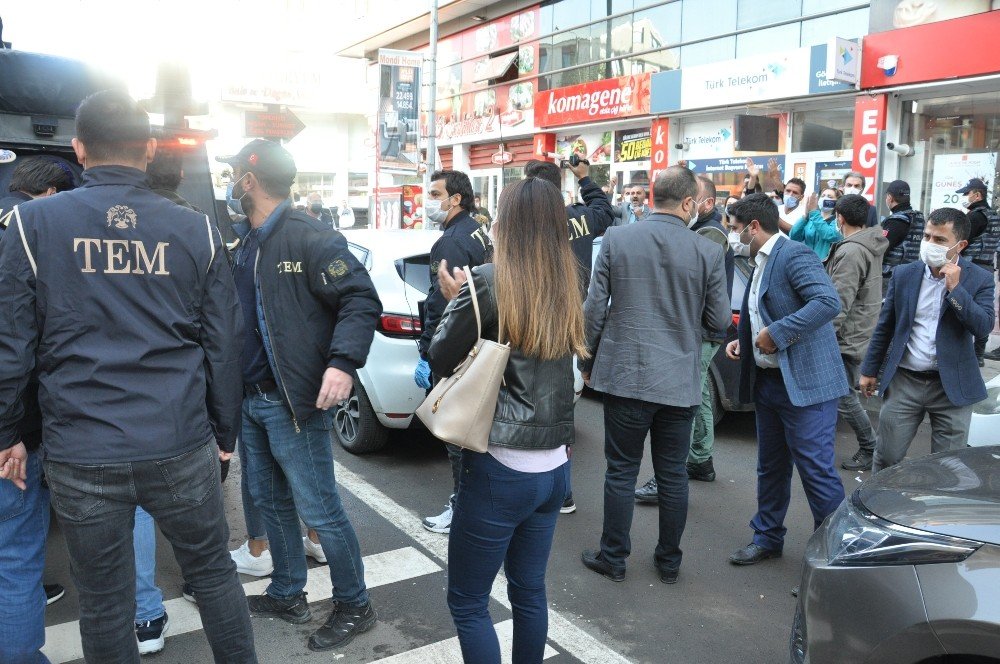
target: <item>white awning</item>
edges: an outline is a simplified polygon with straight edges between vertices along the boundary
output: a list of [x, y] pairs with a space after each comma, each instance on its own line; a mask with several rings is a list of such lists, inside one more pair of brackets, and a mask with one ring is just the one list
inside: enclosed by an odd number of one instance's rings
[[515, 52], [482, 61], [476, 65], [474, 82], [479, 83], [500, 78], [507, 74], [511, 67], [515, 66], [519, 53]]

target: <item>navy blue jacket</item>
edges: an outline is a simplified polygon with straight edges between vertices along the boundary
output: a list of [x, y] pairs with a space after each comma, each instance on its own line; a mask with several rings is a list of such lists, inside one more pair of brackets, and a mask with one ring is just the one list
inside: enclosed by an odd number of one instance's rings
[[[776, 346], [779, 365], [791, 403], [796, 406], [814, 405], [847, 395], [849, 388], [832, 321], [841, 310], [839, 295], [815, 252], [801, 243], [782, 237], [777, 240], [765, 265], [759, 288], [760, 315]], [[741, 367], [739, 399], [745, 404], [753, 401], [753, 389], [757, 368], [753, 353], [754, 343], [748, 306], [753, 274], [751, 274], [744, 296], [738, 328]]]
[[0, 320], [0, 450], [17, 444], [22, 408], [19, 398], [37, 367], [45, 456], [55, 461], [90, 464], [162, 459], [177, 456], [214, 440], [222, 450], [233, 451], [239, 426], [241, 395], [240, 362], [242, 321], [235, 289], [219, 234], [205, 215], [178, 206], [150, 191], [141, 170], [120, 166], [102, 166], [85, 170], [81, 188], [19, 205], [0, 248], [0, 309], [11, 313]]
[[[351, 252], [343, 235], [332, 227], [289, 206], [267, 229], [266, 235], [262, 236], [255, 269], [259, 295], [259, 329], [265, 332], [265, 348], [272, 371], [289, 407], [296, 427], [318, 412], [315, 406], [325, 370], [330, 366], [352, 374], [365, 365], [382, 309], [381, 302], [368, 273]], [[233, 225], [236, 235], [243, 239], [251, 228], [245, 220]]]
[[441, 261], [446, 259], [449, 270], [466, 266], [475, 267], [486, 263], [491, 242], [486, 232], [476, 220], [466, 211], [462, 210], [451, 221], [431, 248], [429, 263], [431, 285], [424, 305], [422, 334], [418, 342], [418, 348], [421, 358], [426, 359], [432, 337], [448, 303], [440, 292], [437, 273]]
[[579, 179], [580, 193], [584, 201], [583, 205], [576, 203], [567, 206], [569, 236], [571, 247], [579, 263], [582, 292], [584, 299], [588, 290], [592, 271], [594, 238], [603, 235], [615, 222], [614, 211], [607, 196], [588, 175]]
[[[37, 398], [38, 390], [37, 378], [30, 381], [22, 396], [23, 418], [19, 425], [19, 435], [29, 451], [36, 450], [40, 446], [41, 438], [42, 420]], [[32, 197], [21, 192], [11, 192], [8, 196], [0, 200], [0, 238], [6, 229], [8, 224], [13, 217], [13, 208], [25, 202], [32, 200]]]
[[[993, 297], [994, 293], [993, 274], [963, 257], [958, 262], [962, 269], [958, 287], [946, 294], [936, 334], [938, 369], [943, 388], [950, 401], [958, 407], [974, 404], [987, 397], [974, 346], [974, 338], [988, 336], [994, 325]], [[860, 368], [861, 375], [875, 377], [881, 372], [878, 389], [882, 392], [889, 387], [905, 351], [911, 332], [920, 290], [926, 267], [922, 261], [895, 267], [865, 359]]]

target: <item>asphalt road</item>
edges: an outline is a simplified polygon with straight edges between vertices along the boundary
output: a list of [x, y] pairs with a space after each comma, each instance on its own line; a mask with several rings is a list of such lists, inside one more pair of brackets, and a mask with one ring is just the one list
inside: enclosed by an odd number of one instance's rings
[[[798, 583], [801, 556], [812, 529], [812, 519], [798, 480], [793, 480], [793, 495], [786, 522], [788, 531], [783, 558], [748, 567], [734, 567], [727, 562], [728, 555], [751, 540], [747, 523], [755, 511], [756, 451], [753, 414], [728, 414], [717, 429], [715, 459], [718, 478], [714, 483], [691, 482], [689, 516], [683, 542], [684, 558], [677, 585], [661, 585], [651, 562], [657, 530], [656, 507], [637, 505], [632, 532], [633, 552], [624, 583], [614, 583], [585, 569], [579, 561], [582, 549], [597, 546], [601, 530], [604, 463], [602, 404], [595, 396], [584, 396], [576, 410], [577, 443], [573, 457], [573, 488], [579, 511], [560, 517], [548, 569], [549, 603], [556, 614], [550, 622], [548, 662], [695, 663], [787, 661], [787, 643], [795, 602], [789, 590]], [[373, 599], [381, 617], [377, 627], [339, 652], [316, 654], [305, 649], [306, 636], [321, 624], [329, 610], [329, 585], [326, 568], [313, 565], [311, 595], [314, 620], [300, 627], [258, 617], [253, 619], [257, 647], [261, 662], [320, 661], [417, 663], [458, 662], [453, 626], [445, 602], [447, 537], [428, 533], [419, 527], [419, 517], [440, 512], [450, 491], [450, 471], [443, 448], [421, 432], [402, 432], [380, 453], [358, 458], [336, 449], [342, 497], [360, 537]], [[190, 604], [180, 598], [181, 578], [166, 541], [160, 541], [158, 579], [174, 624], [164, 652], [145, 658], [157, 664], [211, 662], [211, 656]], [[81, 661], [76, 637], [77, 598], [71, 583], [63, 541], [54, 520], [45, 580], [67, 586], [67, 597], [47, 609], [48, 645], [51, 661]], [[236, 462], [224, 491], [233, 549], [245, 539]], [[495, 588], [491, 611], [499, 632], [507, 631], [511, 615], [501, 586]], [[838, 460], [852, 455], [857, 444], [846, 425], [841, 425], [837, 441]], [[911, 449], [919, 455], [929, 452], [929, 434], [925, 423]], [[846, 491], [852, 492], [868, 474], [841, 472]], [[643, 482], [652, 474], [648, 454], [638, 481]]]

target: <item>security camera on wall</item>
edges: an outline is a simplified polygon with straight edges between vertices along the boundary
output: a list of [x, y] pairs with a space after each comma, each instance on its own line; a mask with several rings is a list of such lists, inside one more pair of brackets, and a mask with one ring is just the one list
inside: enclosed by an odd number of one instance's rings
[[886, 142], [886, 147], [890, 150], [902, 156], [907, 157], [914, 155], [914, 149], [909, 144], [901, 143]]

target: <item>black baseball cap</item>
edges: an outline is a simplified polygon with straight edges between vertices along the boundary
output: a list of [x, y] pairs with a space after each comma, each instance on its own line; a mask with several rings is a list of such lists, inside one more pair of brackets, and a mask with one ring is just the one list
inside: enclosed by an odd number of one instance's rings
[[910, 186], [906, 181], [900, 180], [895, 180], [890, 183], [885, 191], [890, 195], [895, 196], [910, 196]]
[[965, 186], [957, 190], [956, 193], [961, 194], [966, 194], [972, 191], [981, 191], [986, 192], [988, 188], [983, 180], [979, 178], [971, 178]]
[[297, 174], [296, 166], [293, 158], [289, 152], [278, 143], [264, 139], [254, 139], [242, 148], [236, 155], [215, 157], [217, 161], [252, 172], [259, 176], [287, 185], [291, 185]]

